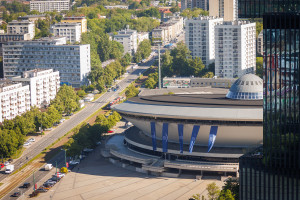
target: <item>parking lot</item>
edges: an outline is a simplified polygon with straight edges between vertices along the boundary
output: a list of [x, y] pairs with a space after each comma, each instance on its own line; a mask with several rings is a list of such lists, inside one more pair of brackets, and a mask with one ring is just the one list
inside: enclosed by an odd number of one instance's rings
[[39, 195], [38, 199], [68, 199], [72, 200], [81, 199], [121, 199], [125, 200], [136, 199], [184, 199], [186, 200], [194, 194], [199, 193], [202, 195], [206, 195], [206, 185], [212, 182], [216, 182], [217, 185], [222, 186], [223, 182], [215, 180], [196, 180], [191, 177], [171, 178], [151, 176], [144, 174], [128, 170], [115, 166], [100, 156], [100, 147], [99, 147], [89, 154], [89, 156], [78, 165], [59, 182], [47, 192]]

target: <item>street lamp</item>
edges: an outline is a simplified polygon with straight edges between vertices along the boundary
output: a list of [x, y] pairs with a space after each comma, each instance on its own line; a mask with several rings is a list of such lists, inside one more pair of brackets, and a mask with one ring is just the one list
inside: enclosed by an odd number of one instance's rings
[[60, 149], [64, 151], [64, 154], [65, 166], [67, 168], [66, 155], [66, 151], [68, 150], [64, 149]]
[[155, 41], [153, 42], [158, 44], [158, 77], [159, 83], [158, 84], [158, 88], [161, 89], [161, 70], [160, 55], [160, 47], [161, 43], [160, 45], [161, 42], [159, 41]]

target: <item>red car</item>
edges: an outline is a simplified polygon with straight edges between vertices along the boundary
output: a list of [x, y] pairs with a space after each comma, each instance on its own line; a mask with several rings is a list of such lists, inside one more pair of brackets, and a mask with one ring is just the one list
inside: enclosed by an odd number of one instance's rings
[[0, 169], [1, 169], [5, 166], [4, 165], [2, 162], [0, 165]]
[[109, 130], [108, 133], [114, 133], [114, 131], [113, 130]]

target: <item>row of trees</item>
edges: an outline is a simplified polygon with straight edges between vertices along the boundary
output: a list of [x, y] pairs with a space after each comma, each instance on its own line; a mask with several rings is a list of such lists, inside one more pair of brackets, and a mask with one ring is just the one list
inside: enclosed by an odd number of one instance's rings
[[[239, 198], [239, 184], [238, 180], [230, 178], [225, 181], [225, 185], [223, 186], [222, 191], [214, 182], [212, 183], [207, 185], [206, 189], [208, 192], [208, 200], [238, 200]], [[196, 200], [200, 200], [200, 195], [198, 194], [194, 195], [190, 199]], [[206, 200], [206, 199], [202, 194], [201, 200]]]
[[188, 8], [184, 10], [183, 10], [180, 15], [183, 17], [190, 18], [198, 17], [199, 15], [208, 16], [209, 14], [209, 12], [199, 8], [194, 8], [192, 9]]
[[121, 116], [116, 112], [114, 111], [110, 116], [106, 117], [105, 115], [101, 115], [97, 116], [96, 120], [94, 125], [84, 124], [80, 129], [76, 131], [77, 133], [73, 135], [71, 139], [65, 144], [63, 148], [67, 150], [67, 155], [72, 157], [78, 155], [80, 155], [83, 149], [86, 148], [93, 148], [96, 146], [97, 142], [101, 140], [103, 133], [107, 133], [109, 129], [110, 129], [115, 126], [117, 122], [121, 120]]
[[144, 84], [146, 88], [153, 89], [157, 87], [158, 81], [158, 72], [153, 72], [155, 73], [150, 73], [148, 76], [148, 77]]
[[178, 43], [177, 47], [173, 49], [170, 51], [166, 51], [162, 58], [162, 77], [169, 76], [167, 77], [176, 76], [186, 76], [205, 77], [212, 78], [213, 76], [213, 71], [212, 67], [208, 67], [206, 68], [205, 66], [202, 62], [201, 58], [197, 57], [193, 59], [190, 54], [190, 52], [186, 45], [184, 43], [180, 42], [181, 43]]
[[138, 45], [137, 52], [135, 54], [134, 59], [136, 63], [138, 63], [143, 59], [145, 59], [149, 57], [152, 51], [151, 48], [151, 44], [150, 40], [142, 40], [144, 41], [140, 42], [139, 47]]
[[139, 92], [139, 89], [134, 86], [134, 84], [130, 84], [127, 88], [125, 92], [126, 97], [129, 98], [137, 96]]
[[51, 103], [51, 104], [44, 113], [39, 108], [33, 107], [28, 111], [20, 116], [18, 116], [11, 120], [4, 120], [0, 128], [0, 155], [5, 158], [10, 157], [16, 153], [22, 147], [25, 140], [26, 135], [37, 132], [42, 128], [43, 129], [49, 128], [53, 126], [53, 124], [58, 123], [62, 117], [62, 113], [68, 113], [76, 111], [79, 108], [78, 103], [79, 99], [74, 90], [71, 86], [64, 85], [60, 89], [55, 99]]

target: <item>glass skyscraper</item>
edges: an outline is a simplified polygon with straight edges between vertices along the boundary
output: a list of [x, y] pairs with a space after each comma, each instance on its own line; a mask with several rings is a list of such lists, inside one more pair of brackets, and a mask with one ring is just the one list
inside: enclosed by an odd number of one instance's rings
[[239, 0], [239, 17], [246, 18], [263, 18], [264, 50], [264, 116], [263, 147], [246, 154], [240, 158], [240, 199], [245, 200], [300, 200], [300, 130], [299, 117], [300, 113], [299, 90], [299, 85], [300, 75], [299, 71], [300, 61], [299, 57], [300, 41], [300, 0], [272, 0]]
[[238, 10], [239, 18], [262, 18], [264, 13], [279, 12], [296, 12], [300, 10], [300, 0], [239, 0], [238, 3]]

